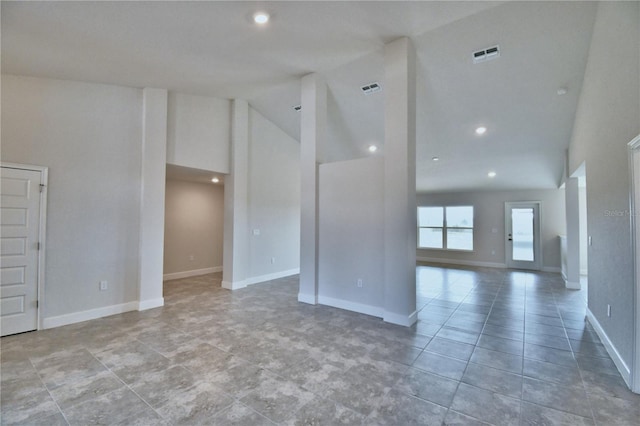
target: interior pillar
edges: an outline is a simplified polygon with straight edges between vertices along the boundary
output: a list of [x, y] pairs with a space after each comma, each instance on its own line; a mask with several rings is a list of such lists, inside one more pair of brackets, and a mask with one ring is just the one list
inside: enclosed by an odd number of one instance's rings
[[165, 187], [167, 130], [167, 104], [168, 94], [167, 90], [146, 88], [143, 91], [143, 121], [141, 195], [140, 222], [139, 257], [139, 310], [143, 310], [163, 306], [163, 271], [164, 237]]
[[384, 157], [384, 242], [384, 271], [385, 284], [384, 297], [384, 321], [405, 326], [410, 326], [417, 321], [416, 302], [416, 235], [417, 231], [416, 180], [416, 69], [415, 50], [409, 39], [405, 37], [385, 45], [384, 54], [385, 78], [385, 134]]
[[327, 92], [326, 83], [316, 72], [303, 77], [301, 84], [301, 141], [300, 152], [301, 174], [301, 207], [300, 282], [298, 301], [313, 304], [318, 304], [318, 210], [319, 206], [318, 167], [321, 157], [321, 151], [326, 136], [327, 114]]
[[248, 184], [249, 162], [249, 106], [246, 100], [234, 99], [232, 103], [232, 119], [230, 165], [230, 173], [225, 177], [224, 190], [224, 226], [223, 249], [223, 274], [222, 287], [233, 290], [246, 287], [249, 248], [248, 215]]
[[565, 181], [566, 230], [567, 246], [566, 260], [567, 264], [565, 286], [570, 289], [581, 289], [580, 278], [580, 235], [579, 212], [579, 178], [571, 177]]

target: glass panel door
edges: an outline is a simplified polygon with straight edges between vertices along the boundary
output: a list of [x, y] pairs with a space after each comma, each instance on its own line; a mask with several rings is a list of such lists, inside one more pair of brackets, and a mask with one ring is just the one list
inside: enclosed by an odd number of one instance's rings
[[539, 214], [540, 207], [539, 202], [507, 202], [505, 205], [505, 217], [506, 221], [505, 226], [506, 240], [505, 244], [506, 260], [507, 268], [524, 269], [540, 270], [541, 264]]

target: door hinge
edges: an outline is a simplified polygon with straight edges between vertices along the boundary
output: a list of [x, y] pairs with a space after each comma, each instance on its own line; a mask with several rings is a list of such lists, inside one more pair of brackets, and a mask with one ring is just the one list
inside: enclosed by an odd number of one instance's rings
[[41, 247], [41, 246], [40, 242], [37, 242], [37, 250], [39, 251]]
[[42, 193], [45, 187], [45, 184], [39, 184], [40, 193]]
[[36, 300], [36, 308], [39, 308], [39, 300]]

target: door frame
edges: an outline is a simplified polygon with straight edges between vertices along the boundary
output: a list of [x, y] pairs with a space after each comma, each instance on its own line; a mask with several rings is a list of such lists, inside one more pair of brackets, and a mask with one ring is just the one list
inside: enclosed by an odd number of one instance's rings
[[[535, 270], [542, 270], [542, 252], [541, 237], [542, 205], [541, 201], [507, 201], [505, 204], [505, 210], [504, 225], [505, 231], [504, 235], [505, 253], [505, 265], [509, 268]], [[534, 213], [534, 257], [535, 261], [532, 265], [532, 267], [524, 267], [521, 265], [512, 265], [511, 254], [509, 250], [510, 245], [508, 239], [510, 219], [510, 209], [513, 207], [529, 207], [534, 205], [534, 208], [537, 212], [537, 221]]]
[[637, 257], [640, 255], [640, 153], [640, 134], [628, 143], [628, 152], [630, 175], [630, 195], [629, 199], [630, 205], [629, 215], [630, 219], [632, 241], [631, 242], [631, 249], [633, 266], [634, 288], [634, 340], [632, 364], [630, 379], [631, 390], [636, 393], [640, 393], [640, 262]]
[[40, 172], [40, 180], [39, 184], [41, 189], [40, 194], [39, 229], [38, 241], [40, 244], [38, 252], [37, 291], [38, 304], [37, 307], [37, 330], [43, 329], [43, 317], [41, 314], [44, 303], [45, 268], [46, 238], [47, 197], [48, 183], [48, 167], [4, 162], [0, 162], [0, 167], [4, 168], [34, 171]]

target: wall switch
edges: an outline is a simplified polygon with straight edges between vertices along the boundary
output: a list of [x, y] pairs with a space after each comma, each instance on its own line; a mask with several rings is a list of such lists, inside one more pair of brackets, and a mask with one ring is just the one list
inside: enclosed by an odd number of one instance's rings
[[611, 317], [611, 305], [608, 304], [607, 307], [607, 316], [610, 317]]
[[99, 282], [99, 287], [100, 291], [106, 291], [108, 288], [108, 281], [104, 280]]
[[590, 236], [588, 236], [588, 245], [591, 246], [592, 244], [592, 237]]
[[260, 234], [260, 229], [253, 229], [253, 235], [255, 236], [259, 236]]
[[492, 234], [497, 234], [498, 230], [497, 232], [497, 228], [492, 228], [491, 231]]
[[358, 280], [357, 278], [357, 287], [362, 288], [363, 286], [363, 281], [360, 277]]
[[189, 261], [194, 261], [194, 255], [192, 254], [193, 255], [189, 255]]
[[275, 257], [271, 257], [271, 264], [275, 264], [275, 259], [276, 261]]

